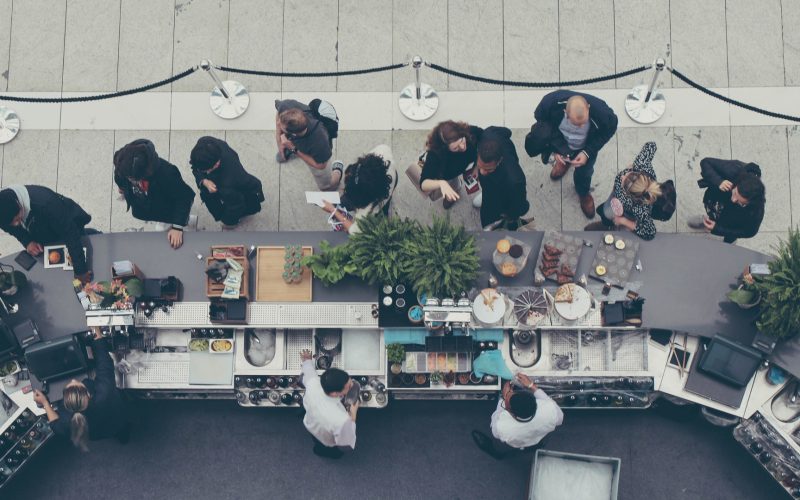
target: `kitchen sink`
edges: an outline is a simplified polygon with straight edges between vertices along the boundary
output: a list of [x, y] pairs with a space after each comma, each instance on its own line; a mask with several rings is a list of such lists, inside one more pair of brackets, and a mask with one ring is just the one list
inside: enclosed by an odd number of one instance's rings
[[787, 384], [782, 390], [773, 400], [771, 406], [771, 410], [774, 417], [778, 420], [784, 423], [792, 423], [800, 419], [800, 381], [796, 380]]

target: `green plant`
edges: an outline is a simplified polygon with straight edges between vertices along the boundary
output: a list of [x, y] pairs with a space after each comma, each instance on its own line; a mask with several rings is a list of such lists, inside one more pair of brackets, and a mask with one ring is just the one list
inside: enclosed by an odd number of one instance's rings
[[404, 345], [396, 343], [391, 343], [386, 346], [387, 355], [387, 359], [392, 363], [402, 363], [405, 358], [405, 349]]
[[740, 287], [736, 289], [731, 291], [726, 294], [727, 298], [733, 302], [740, 305], [750, 305], [754, 303], [758, 299], [759, 295], [757, 290], [749, 289], [744, 287]]
[[441, 383], [443, 379], [443, 375], [442, 372], [437, 370], [430, 374], [430, 380], [431, 384], [437, 384]]
[[781, 240], [777, 248], [777, 258], [768, 263], [770, 274], [760, 278], [755, 283], [762, 299], [759, 318], [757, 322], [757, 328], [763, 333], [778, 338], [788, 338], [800, 332], [800, 271], [800, 229], [789, 229], [788, 240]]
[[406, 218], [388, 218], [380, 214], [371, 214], [359, 219], [360, 232], [351, 236], [348, 245], [350, 252], [351, 263], [355, 265], [355, 274], [372, 284], [394, 284], [399, 282], [403, 265], [403, 242], [417, 234], [420, 227], [418, 223]]
[[470, 288], [477, 276], [479, 269], [479, 258], [474, 236], [468, 234], [462, 226], [453, 226], [446, 218], [434, 217], [433, 224], [416, 232], [403, 243], [403, 272], [415, 290], [426, 292], [435, 297], [453, 296]]
[[309, 268], [315, 276], [326, 286], [330, 286], [337, 283], [348, 274], [353, 274], [356, 268], [356, 266], [350, 262], [350, 244], [348, 243], [336, 246], [332, 246], [326, 241], [320, 242], [320, 253], [307, 256], [302, 258], [301, 264]]

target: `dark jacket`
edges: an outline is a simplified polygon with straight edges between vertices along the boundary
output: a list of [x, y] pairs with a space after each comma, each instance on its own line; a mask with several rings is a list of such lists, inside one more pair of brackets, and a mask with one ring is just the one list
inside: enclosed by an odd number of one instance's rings
[[[221, 151], [220, 166], [210, 173], [191, 168], [200, 193], [201, 198], [216, 221], [220, 221], [229, 225], [235, 225], [244, 216], [258, 213], [265, 198], [262, 189], [262, 185], [259, 179], [245, 171], [237, 153], [225, 142], [219, 139], [211, 137], [204, 137], [199, 140], [215, 142], [219, 145]], [[217, 192], [212, 194], [201, 184], [204, 179], [210, 180], [217, 185]]]
[[21, 226], [2, 226], [3, 230], [18, 239], [23, 246], [27, 246], [32, 241], [45, 245], [62, 243], [66, 245], [73, 262], [74, 272], [76, 276], [86, 273], [88, 269], [81, 240], [84, 228], [91, 220], [91, 216], [71, 199], [59, 194], [44, 186], [32, 185], [26, 185], [30, 200], [30, 212], [26, 222], [27, 230]]
[[727, 160], [712, 158], [705, 158], [700, 162], [701, 168], [702, 184], [707, 186], [703, 200], [707, 213], [714, 216], [716, 224], [711, 234], [724, 237], [726, 242], [731, 242], [739, 238], [751, 238], [757, 234], [764, 216], [764, 203], [750, 203], [743, 208], [731, 201], [731, 191], [723, 192], [718, 187], [725, 179], [735, 184], [738, 176], [745, 171], [760, 177], [761, 173], [760, 168], [754, 164], [749, 164], [736, 160]]
[[[95, 379], [86, 378], [81, 382], [86, 386], [91, 397], [87, 410], [83, 413], [88, 422], [90, 440], [95, 440], [113, 437], [124, 429], [128, 423], [127, 414], [124, 402], [116, 387], [113, 361], [110, 357], [106, 340], [95, 340], [92, 345], [95, 362]], [[69, 438], [71, 433], [70, 424], [73, 412], [62, 408], [58, 410], [59, 418], [51, 423], [51, 427], [56, 434]]]
[[146, 221], [155, 221], [183, 226], [187, 225], [195, 194], [191, 187], [184, 182], [177, 167], [157, 155], [153, 143], [145, 139], [138, 139], [135, 143], [145, 144], [148, 149], [149, 160], [154, 166], [153, 174], [146, 179], [149, 183], [149, 188], [146, 195], [135, 192], [132, 183], [126, 178], [114, 174], [114, 180], [118, 187], [122, 189], [129, 209], [135, 218]]
[[492, 126], [484, 130], [482, 138], [493, 137], [498, 139], [502, 148], [502, 159], [495, 171], [486, 176], [479, 174], [479, 180], [483, 194], [480, 213], [482, 226], [486, 226], [502, 218], [511, 219], [521, 217], [529, 210], [530, 205], [526, 198], [526, 178], [520, 165], [516, 149], [511, 139], [512, 132], [509, 128]]
[[420, 186], [425, 179], [440, 180], [450, 180], [456, 178], [463, 173], [470, 164], [476, 162], [477, 152], [477, 143], [480, 139], [483, 130], [475, 126], [470, 126], [470, 132], [473, 137], [473, 141], [468, 141], [466, 151], [459, 153], [454, 153], [448, 150], [442, 152], [432, 151], [427, 152], [420, 180]]
[[553, 149], [557, 151], [569, 150], [566, 141], [560, 133], [559, 126], [563, 120], [567, 101], [571, 96], [578, 95], [583, 96], [587, 101], [590, 107], [589, 112], [590, 127], [583, 151], [591, 158], [596, 158], [599, 151], [613, 136], [617, 129], [618, 119], [612, 109], [602, 100], [591, 95], [567, 90], [558, 90], [545, 95], [535, 110], [534, 115], [536, 122], [547, 122], [553, 129]]

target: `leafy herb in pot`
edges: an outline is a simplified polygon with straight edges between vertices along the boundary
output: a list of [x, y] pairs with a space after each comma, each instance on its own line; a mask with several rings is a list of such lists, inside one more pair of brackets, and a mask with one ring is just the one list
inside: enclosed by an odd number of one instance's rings
[[335, 284], [349, 274], [353, 274], [356, 268], [351, 262], [349, 254], [350, 243], [335, 246], [331, 246], [328, 242], [323, 240], [320, 244], [320, 253], [303, 257], [301, 261], [301, 265], [308, 267], [312, 272], [314, 276], [322, 282], [324, 286], [330, 286]]
[[387, 356], [388, 361], [392, 363], [402, 363], [405, 359], [405, 348], [403, 344], [395, 343], [391, 343], [386, 346]]
[[351, 236], [348, 245], [350, 249], [351, 263], [355, 265], [354, 273], [371, 284], [391, 284], [398, 283], [403, 269], [404, 247], [404, 242], [419, 232], [421, 228], [417, 222], [406, 218], [388, 218], [380, 214], [371, 214], [359, 219], [360, 232]]

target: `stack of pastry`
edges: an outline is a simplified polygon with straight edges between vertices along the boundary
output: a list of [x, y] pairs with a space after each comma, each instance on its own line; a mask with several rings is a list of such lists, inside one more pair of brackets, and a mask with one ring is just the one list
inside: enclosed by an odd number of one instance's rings
[[569, 265], [565, 263], [560, 265], [560, 259], [563, 252], [554, 246], [545, 243], [540, 269], [545, 278], [550, 278], [561, 284], [572, 282], [574, 277], [574, 272]]

